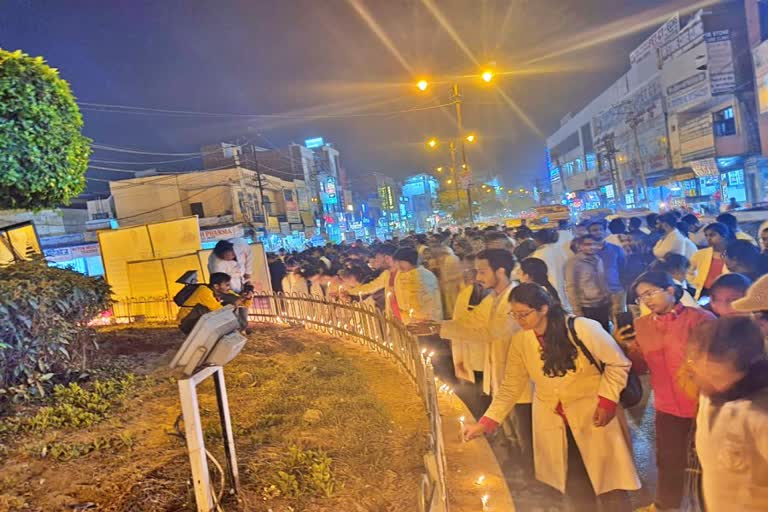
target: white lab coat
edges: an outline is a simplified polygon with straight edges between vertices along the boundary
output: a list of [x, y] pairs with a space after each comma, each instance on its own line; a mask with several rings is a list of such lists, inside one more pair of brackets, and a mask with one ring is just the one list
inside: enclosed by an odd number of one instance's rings
[[[519, 325], [509, 314], [510, 309], [509, 296], [516, 284], [512, 283], [499, 295], [492, 294], [485, 297], [473, 313], [477, 313], [460, 320], [448, 320], [442, 323], [439, 336], [444, 339], [457, 340], [480, 345], [485, 348], [485, 360], [483, 366], [484, 377], [483, 390], [485, 394], [495, 394], [501, 388], [510, 344], [514, 335], [520, 331]], [[531, 403], [529, 388], [528, 394], [522, 393], [516, 403]]]
[[549, 281], [558, 292], [561, 302], [564, 308], [569, 309], [569, 304], [566, 292], [565, 279], [565, 268], [569, 253], [564, 250], [559, 244], [544, 244], [538, 248], [529, 256], [543, 260], [547, 265]]
[[[696, 290], [695, 300], [700, 297], [709, 273], [714, 255], [714, 249], [711, 247], [707, 247], [696, 252], [690, 259], [690, 266], [688, 274], [688, 280]], [[729, 273], [729, 271], [724, 263], [721, 275]]]
[[221, 272], [230, 274], [232, 290], [238, 293], [242, 290], [245, 279], [244, 275], [247, 274], [252, 276], [254, 271], [254, 261], [253, 252], [250, 246], [246, 240], [242, 238], [234, 238], [227, 241], [233, 244], [233, 250], [235, 254], [236, 260], [232, 261], [223, 260], [216, 257], [214, 253], [210, 253], [208, 260], [208, 267], [209, 273]]
[[537, 479], [565, 493], [567, 468], [567, 444], [566, 427], [562, 419], [555, 411], [557, 404], [561, 403], [595, 492], [599, 494], [619, 489], [636, 490], [640, 488], [640, 482], [633, 462], [632, 452], [622, 424], [623, 412], [619, 406], [616, 418], [603, 428], [593, 426], [593, 416], [600, 396], [618, 402], [620, 393], [625, 386], [631, 364], [611, 336], [594, 320], [577, 317], [575, 324], [576, 333], [594, 357], [606, 365], [602, 375], [579, 350], [575, 361], [576, 369], [561, 377], [544, 376], [539, 342], [533, 330], [520, 332], [510, 344], [504, 380], [485, 416], [500, 423], [509, 415], [518, 399], [532, 380], [535, 388], [533, 399], [533, 427], [535, 471]]
[[394, 291], [400, 312], [402, 322], [407, 325], [412, 322], [425, 321], [442, 321], [443, 313], [439, 283], [434, 274], [422, 266], [418, 266], [406, 272], [399, 271], [395, 276]]
[[[453, 360], [457, 378], [463, 379], [475, 383], [474, 371], [483, 372], [485, 368], [487, 352], [487, 344], [474, 342], [470, 339], [465, 340], [459, 337], [455, 337], [450, 340]], [[483, 302], [473, 307], [468, 306], [474, 289], [473, 285], [467, 285], [458, 294], [453, 311], [452, 320], [459, 323], [470, 323], [474, 320], [478, 323], [485, 323], [489, 322], [490, 308], [483, 307]], [[462, 373], [461, 366], [467, 371]]]
[[242, 289], [243, 279], [242, 268], [238, 262], [234, 260], [224, 260], [217, 257], [211, 252], [208, 262], [208, 269], [210, 274], [217, 273], [225, 273], [229, 275], [231, 279], [231, 289], [236, 293], [240, 293]]
[[656, 258], [660, 260], [668, 253], [674, 253], [682, 255], [689, 259], [698, 251], [698, 247], [687, 237], [682, 234], [679, 230], [675, 229], [661, 238], [656, 244], [653, 249], [653, 253]]

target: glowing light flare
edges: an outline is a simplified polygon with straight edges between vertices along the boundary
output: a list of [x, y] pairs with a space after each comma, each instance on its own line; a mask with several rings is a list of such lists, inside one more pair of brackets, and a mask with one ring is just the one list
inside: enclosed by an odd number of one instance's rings
[[427, 141], [427, 145], [431, 148], [433, 149], [437, 147], [438, 143], [438, 142], [436, 139], [432, 138]]
[[422, 0], [422, 4], [427, 8], [436, 20], [448, 34], [454, 42], [474, 64], [478, 68], [482, 66], [478, 60], [463, 41], [445, 16], [434, 3], [432, 0]]
[[532, 120], [515, 101], [510, 98], [501, 88], [497, 88], [498, 93], [507, 104], [536, 135], [545, 140], [546, 137], [542, 131], [536, 125]]
[[495, 75], [492, 71], [488, 70], [485, 70], [481, 75], [482, 80], [487, 83], [490, 83], [493, 79]]
[[359, 0], [346, 0], [350, 5], [365, 22], [382, 43], [406, 70], [412, 75], [414, 74], [411, 67], [389, 37], [378, 23], [362, 4]]
[[427, 80], [422, 79], [417, 82], [417, 88], [422, 91], [426, 91], [429, 87], [429, 82], [425, 81]]
[[466, 136], [466, 141], [471, 143], [475, 142], [476, 138], [477, 137], [473, 134], [470, 134]]

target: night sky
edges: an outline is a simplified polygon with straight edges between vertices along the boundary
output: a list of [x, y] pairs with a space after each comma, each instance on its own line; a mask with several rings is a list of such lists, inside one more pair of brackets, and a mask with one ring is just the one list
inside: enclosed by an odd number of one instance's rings
[[[694, 2], [651, 0], [163, 0], [0, 0], [0, 47], [43, 56], [70, 84], [79, 101], [188, 111], [238, 114], [231, 116], [177, 116], [84, 111], [86, 134], [98, 143], [161, 153], [197, 152], [201, 145], [223, 141], [247, 141], [265, 147], [281, 146], [318, 136], [335, 144], [342, 154], [342, 164], [352, 176], [379, 171], [398, 178], [448, 162], [447, 151], [427, 152], [423, 143], [429, 136], [449, 137], [456, 133], [451, 110], [433, 109], [403, 114], [394, 112], [448, 103], [449, 79], [480, 73], [478, 66], [494, 62], [500, 75], [493, 86], [483, 85], [477, 76], [460, 78], [464, 91], [465, 128], [476, 132], [481, 142], [470, 149], [469, 161], [477, 171], [497, 171], [508, 185], [530, 185], [533, 179], [545, 177], [544, 140], [508, 106], [498, 89], [522, 108], [542, 134], [554, 132], [565, 113], [579, 109], [628, 69], [628, 52], [653, 30], [648, 22]], [[92, 158], [104, 161], [92, 165], [129, 169], [142, 169], [124, 162], [176, 160], [184, 156], [156, 156], [97, 151]], [[396, 58], [354, 7], [358, 5], [366, 11], [400, 56]], [[412, 84], [423, 75], [446, 82], [421, 95]], [[145, 166], [171, 170], [200, 168], [195, 159]], [[429, 10], [434, 4], [466, 48], [462, 49]], [[561, 52], [605, 35], [617, 36], [583, 50]], [[101, 179], [125, 176], [121, 174], [91, 169], [87, 175]], [[247, 116], [290, 112], [290, 117], [272, 118]], [[104, 182], [90, 181], [91, 189], [105, 186]], [[305, 114], [332, 116], [308, 119]], [[357, 117], [337, 118], [352, 113]]]

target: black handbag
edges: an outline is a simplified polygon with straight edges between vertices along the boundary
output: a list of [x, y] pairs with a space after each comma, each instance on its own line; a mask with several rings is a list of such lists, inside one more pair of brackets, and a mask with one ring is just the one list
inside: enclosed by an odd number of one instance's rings
[[[643, 392], [642, 384], [638, 376], [633, 369], [630, 369], [626, 385], [620, 395], [620, 399], [621, 405], [625, 408], [630, 408], [635, 406], [642, 400]], [[568, 328], [574, 341], [593, 366], [597, 368], [601, 374], [604, 372], [604, 364], [600, 363], [596, 360], [577, 335], [575, 328], [575, 317], [568, 317]]]

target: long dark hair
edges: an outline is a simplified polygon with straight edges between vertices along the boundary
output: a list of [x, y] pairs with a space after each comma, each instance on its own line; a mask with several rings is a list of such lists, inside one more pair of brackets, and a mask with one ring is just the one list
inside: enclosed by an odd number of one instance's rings
[[557, 291], [550, 282], [548, 278], [548, 268], [546, 262], [538, 258], [530, 257], [520, 261], [521, 271], [530, 277], [534, 283], [544, 287], [547, 291], [557, 303], [560, 303], [559, 295]]
[[544, 306], [548, 306], [547, 325], [543, 338], [541, 358], [544, 363], [543, 371], [547, 377], [562, 377], [569, 371], [576, 369], [575, 362], [577, 355], [577, 350], [570, 340], [566, 323], [567, 313], [562, 307], [547, 291], [544, 287], [534, 283], [523, 283], [512, 290], [509, 299], [510, 303], [516, 303], [523, 304], [535, 310], [541, 310]]

